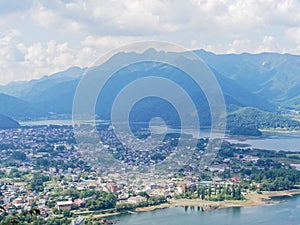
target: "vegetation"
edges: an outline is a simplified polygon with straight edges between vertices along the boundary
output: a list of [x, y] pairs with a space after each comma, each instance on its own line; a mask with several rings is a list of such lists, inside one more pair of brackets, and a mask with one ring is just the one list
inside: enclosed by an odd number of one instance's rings
[[262, 184], [259, 187], [260, 190], [267, 191], [276, 191], [287, 190], [293, 188], [296, 184], [300, 182], [300, 171], [298, 171], [294, 169], [280, 169], [262, 170], [258, 170], [254, 168], [253, 169], [249, 180], [260, 183]]
[[256, 136], [260, 136], [261, 132], [257, 129], [279, 128], [292, 129], [300, 129], [300, 122], [281, 115], [276, 113], [272, 113], [259, 110], [255, 108], [246, 107], [241, 109], [240, 109], [227, 116], [227, 127], [230, 134], [237, 135]]
[[108, 193], [103, 191], [100, 192], [98, 191], [94, 193], [93, 199], [89, 200], [86, 202], [86, 206], [89, 210], [93, 211], [96, 210], [100, 210], [111, 209], [115, 208], [117, 200], [116, 196], [112, 193]]
[[51, 180], [50, 179], [50, 177], [42, 175], [41, 173], [34, 173], [33, 176], [31, 183], [29, 184], [29, 188], [34, 191], [40, 192], [44, 190], [44, 184], [43, 186], [44, 182]]
[[246, 136], [261, 136], [262, 134], [262, 132], [257, 129], [257, 128], [249, 126], [245, 127], [237, 126], [233, 126], [233, 127], [229, 129], [229, 134], [232, 135], [236, 135], [241, 136], [239, 135]]
[[242, 189], [240, 185], [239, 185], [233, 184], [235, 185], [228, 185], [224, 186], [220, 185], [219, 186], [215, 185], [211, 186], [211, 185], [206, 186], [196, 185], [192, 187], [188, 190], [179, 195], [176, 195], [175, 198], [179, 198], [198, 199], [213, 201], [235, 200], [240, 200], [244, 199], [243, 195], [242, 194]]
[[144, 207], [158, 205], [162, 204], [167, 202], [167, 201], [166, 197], [162, 196], [151, 196], [153, 197], [148, 197], [146, 201], [143, 201], [136, 204], [124, 203], [116, 205], [116, 207], [117, 211], [121, 212], [122, 211], [134, 210], [135, 209], [138, 207]]

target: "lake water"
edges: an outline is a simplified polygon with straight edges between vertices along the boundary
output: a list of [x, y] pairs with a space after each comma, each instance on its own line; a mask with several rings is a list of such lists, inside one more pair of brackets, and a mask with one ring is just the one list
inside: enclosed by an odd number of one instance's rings
[[148, 212], [144, 212], [133, 214], [126, 214], [110, 218], [119, 221], [116, 225], [300, 225], [300, 195], [293, 197], [285, 197], [287, 201], [279, 204], [264, 205], [252, 207], [240, 207], [224, 209], [220, 209], [212, 211], [202, 211], [197, 209], [197, 207], [192, 208], [178, 207], [157, 210]]
[[264, 136], [264, 138], [252, 139], [243, 140], [243, 141], [231, 138], [226, 140], [228, 140], [232, 143], [240, 143], [247, 144], [254, 148], [273, 150], [280, 151], [280, 150], [287, 151], [300, 151], [300, 132], [279, 133], [271, 132], [265, 132], [263, 136]]
[[[239, 139], [232, 137], [225, 136], [225, 140], [234, 143], [240, 143], [249, 145], [252, 148], [281, 151], [281, 150], [286, 151], [300, 151], [300, 132], [263, 132], [263, 136], [257, 138]], [[209, 129], [202, 130], [199, 132], [195, 130], [191, 129], [183, 129], [183, 133], [191, 134], [195, 137], [206, 138], [210, 136], [210, 132]], [[154, 132], [160, 133], [162, 129], [159, 127], [153, 127]], [[169, 129], [169, 132], [180, 132], [180, 130], [176, 129]]]
[[38, 120], [36, 121], [21, 121], [19, 122], [21, 126], [36, 126], [47, 125], [45, 126], [54, 125], [60, 125], [58, 126], [67, 125], [72, 125], [72, 120]]

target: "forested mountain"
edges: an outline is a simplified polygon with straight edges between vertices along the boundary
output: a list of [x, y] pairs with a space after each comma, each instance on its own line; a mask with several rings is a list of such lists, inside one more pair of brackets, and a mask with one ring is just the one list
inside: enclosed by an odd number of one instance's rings
[[205, 62], [225, 76], [237, 82], [242, 87], [260, 96], [266, 100], [279, 106], [284, 107], [300, 110], [300, 56], [288, 54], [269, 53], [251, 54], [247, 53], [239, 54], [225, 54], [219, 55], [201, 50], [197, 50], [196, 52]]
[[267, 112], [254, 108], [249, 107], [245, 107], [231, 113], [227, 116], [227, 127], [231, 134], [240, 135], [258, 136], [262, 134], [257, 129], [267, 129], [271, 128], [276, 129], [281, 128], [296, 129], [300, 129], [300, 122], [278, 114], [277, 113]]
[[26, 101], [16, 97], [3, 94], [0, 93], [0, 114], [1, 114], [16, 118], [30, 118], [44, 116], [48, 115], [48, 111], [45, 109], [33, 103], [29, 102]]
[[[229, 114], [228, 119], [229, 128], [238, 127], [253, 127], [258, 128], [268, 126], [273, 127], [282, 125], [297, 127], [297, 123], [276, 114], [282, 110], [297, 109], [300, 102], [300, 56], [273, 53], [251, 54], [246, 53], [242, 54], [217, 55], [203, 50], [198, 50], [194, 52], [201, 57], [210, 67], [221, 87]], [[34, 117], [64, 114], [71, 114], [74, 96], [78, 83], [87, 69], [85, 68], [73, 67], [67, 70], [36, 80], [25, 82], [16, 82], [0, 87], [0, 92], [6, 93], [0, 95], [0, 104], [4, 106], [0, 108], [0, 113], [17, 118], [24, 117]], [[202, 125], [210, 125], [210, 109], [205, 95], [190, 77], [177, 68], [168, 65], [157, 63], [136, 63], [116, 72], [106, 84], [100, 94], [96, 107], [96, 112], [101, 119], [110, 119], [112, 105], [117, 95], [126, 85], [139, 78], [151, 76], [156, 76], [169, 79], [181, 86], [191, 97], [199, 113]], [[178, 125], [178, 114], [170, 104], [160, 99], [154, 98], [148, 98], [139, 102], [132, 110], [130, 119], [135, 122], [148, 121], [153, 117], [159, 116], [165, 118], [171, 125]], [[107, 70], [104, 69], [112, 65], [122, 62], [122, 57], [138, 59], [140, 53], [131, 52], [116, 54], [106, 62], [104, 66], [95, 67], [99, 72], [99, 76]], [[155, 54], [157, 58], [164, 57], [170, 53], [158, 52], [152, 49], [140, 54]], [[177, 60], [190, 60], [180, 53], [172, 53], [177, 56]], [[254, 118], [262, 118], [254, 122], [259, 124], [252, 124]], [[261, 126], [263, 120], [268, 120], [265, 125]]]

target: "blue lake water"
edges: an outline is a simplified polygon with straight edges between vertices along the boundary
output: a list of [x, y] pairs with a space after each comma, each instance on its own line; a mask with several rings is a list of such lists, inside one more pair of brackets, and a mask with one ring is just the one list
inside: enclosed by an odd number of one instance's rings
[[72, 125], [72, 120], [38, 120], [34, 121], [34, 120], [32, 121], [21, 121], [19, 122], [21, 126], [34, 126], [47, 125], [45, 126], [54, 125], [60, 125], [58, 126], [67, 125]]
[[265, 132], [263, 138], [252, 139], [248, 139], [243, 141], [231, 138], [227, 140], [233, 143], [240, 143], [247, 144], [254, 148], [273, 150], [280, 151], [280, 150], [287, 151], [300, 151], [300, 132], [279, 133], [271, 132]]
[[133, 214], [126, 214], [110, 218], [118, 221], [117, 225], [300, 225], [300, 196], [296, 196], [294, 197], [285, 197], [287, 201], [279, 204], [274, 204], [251, 207], [240, 207], [224, 209], [220, 209], [212, 211], [201, 211], [196, 207], [192, 208], [178, 207], [157, 210], [148, 212], [144, 212]]

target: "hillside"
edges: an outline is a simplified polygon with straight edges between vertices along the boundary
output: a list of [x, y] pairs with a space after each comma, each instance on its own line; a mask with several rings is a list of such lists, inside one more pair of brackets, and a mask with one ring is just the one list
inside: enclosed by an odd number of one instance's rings
[[16, 121], [12, 119], [11, 118], [0, 114], [0, 129], [9, 129], [16, 128], [20, 127], [20, 124]]
[[[13, 83], [0, 88], [3, 91], [8, 94], [14, 94], [15, 97], [20, 98], [25, 102], [32, 105], [29, 108], [40, 112], [35, 114], [46, 115], [50, 112], [57, 114], [71, 114], [74, 94], [78, 83], [85, 70], [77, 67], [73, 67], [65, 71], [41, 78], [42, 79], [23, 82]], [[188, 76], [181, 71], [168, 65], [161, 65], [150, 63], [142, 63], [130, 66], [117, 72], [104, 88], [96, 108], [96, 111], [102, 119], [110, 119], [110, 109], [117, 94], [124, 86], [137, 79], [143, 77], [155, 75], [169, 79], [181, 86], [190, 94], [200, 114], [203, 125], [209, 125], [210, 119], [209, 107], [205, 96]], [[256, 107], [265, 110], [271, 110], [275, 108], [273, 105], [259, 96], [250, 92], [231, 79], [222, 75], [222, 74], [212, 68], [221, 86], [228, 109], [233, 109], [246, 106]], [[151, 98], [140, 103], [140, 105], [134, 108], [132, 119], [135, 121], [148, 121], [150, 117], [154, 115], [158, 116], [163, 112], [166, 114], [161, 117], [165, 117], [174, 123], [176, 114], [166, 103]], [[103, 65], [96, 69], [100, 70], [99, 76], [106, 71], [104, 69], [121, 61], [123, 57], [135, 59], [139, 58], [140, 54], [132, 52], [130, 53], [120, 53], [115, 55], [111, 58]], [[170, 53], [161, 52], [157, 52], [153, 49], [145, 52], [142, 54], [156, 54], [158, 59]], [[177, 53], [172, 55], [177, 60], [184, 60], [189, 64], [189, 60], [182, 55]], [[22, 104], [11, 102], [10, 107], [18, 108]], [[30, 116], [35, 113], [28, 112], [28, 109], [19, 110]], [[16, 116], [14, 111], [10, 111], [5, 114]], [[149, 114], [150, 104], [153, 112]]]
[[300, 110], [300, 56], [287, 54], [269, 53], [251, 54], [247, 53], [239, 54], [222, 54], [218, 55], [213, 53], [202, 50], [197, 50], [196, 53], [207, 63], [212, 67], [223, 74], [225, 76], [235, 81], [242, 87], [274, 104], [288, 109], [292, 108]]
[[229, 133], [237, 135], [243, 135], [258, 136], [262, 134], [258, 132], [258, 129], [275, 128], [273, 129], [279, 128], [300, 129], [300, 122], [283, 116], [279, 114], [262, 111], [254, 108], [249, 107], [245, 107], [238, 110], [232, 113], [227, 116], [227, 126]]
[[[102, 90], [101, 95], [97, 104], [96, 111], [101, 119], [110, 119], [110, 110], [114, 100], [122, 89], [124, 87], [135, 80], [144, 77], [152, 76], [166, 78], [174, 82], [184, 89], [189, 94], [197, 108], [200, 116], [201, 124], [206, 126], [210, 125], [210, 110], [205, 95], [197, 85], [190, 77], [180, 70], [168, 65], [157, 63], [136, 63], [114, 74]], [[263, 99], [258, 95], [254, 94], [243, 88], [234, 81], [213, 70], [222, 90], [225, 100], [228, 109], [232, 108], [248, 106], [255, 107], [265, 110], [273, 110], [275, 107], [267, 101]], [[153, 117], [160, 116], [169, 122], [178, 125], [178, 114], [176, 113], [171, 105], [161, 100], [153, 98], [148, 98], [143, 100], [142, 100], [133, 108], [131, 119], [135, 122], [147, 122]], [[177, 62], [180, 60], [189, 63], [187, 58], [183, 57], [181, 54], [177, 54]], [[131, 52], [130, 54], [122, 53], [127, 57], [138, 58], [139, 55]], [[108, 63], [118, 62], [119, 54], [111, 58]], [[160, 54], [167, 54], [165, 53], [152, 51], [151, 54], [157, 54], [157, 58], [161, 58]], [[143, 93], [143, 90], [135, 90], [140, 93]], [[97, 69], [101, 72], [101, 67]], [[146, 52], [142, 54], [147, 54], [147, 50]]]
[[[298, 125], [276, 114], [268, 114], [264, 111], [272, 112], [292, 108], [298, 109], [300, 105], [300, 82], [298, 74], [299, 68], [299, 56], [285, 55], [273, 53], [251, 54], [237, 54], [219, 55], [201, 50], [196, 51], [210, 67], [218, 81], [224, 95], [227, 109], [230, 114], [228, 118], [229, 129], [245, 126], [251, 128], [290, 126], [295, 129]], [[0, 104], [6, 105], [0, 109], [0, 113], [17, 118], [28, 117], [32, 118], [58, 114], [71, 114], [74, 95], [79, 81], [86, 69], [77, 67], [72, 67], [67, 70], [35, 80], [24, 82], [16, 82], [0, 87], [0, 91], [6, 94], [0, 94]], [[192, 79], [180, 70], [168, 65], [157, 63], [136, 63], [116, 72], [106, 84], [101, 92], [96, 105], [96, 112], [100, 119], [110, 119], [113, 102], [120, 91], [128, 84], [140, 78], [154, 76], [165, 78], [174, 82], [184, 89], [186, 93], [190, 96], [198, 111], [202, 126], [210, 126], [210, 109], [205, 95], [199, 88]], [[141, 100], [132, 109], [130, 117], [131, 122], [146, 122], [155, 117], [163, 117], [169, 125], [179, 126], [179, 119], [178, 114], [172, 105], [161, 99], [152, 97]], [[111, 66], [120, 63], [124, 57], [137, 60], [142, 55], [134, 52], [128, 53], [119, 53], [113, 56], [102, 66], [94, 68], [100, 77]], [[148, 54], [155, 55], [159, 58], [171, 54], [175, 61], [190, 63], [190, 60], [180, 53], [172, 53], [159, 52], [151, 49], [141, 54]], [[143, 90], [136, 90], [137, 93], [143, 93]], [[191, 112], [183, 112], [188, 114]], [[259, 115], [256, 119], [255, 115]]]
[[30, 118], [42, 116], [48, 116], [47, 111], [43, 108], [36, 105], [36, 104], [25, 101], [16, 97], [3, 94], [0, 93], [0, 106], [1, 104], [0, 110], [0, 114], [7, 115], [14, 118], [20, 118], [24, 119], [29, 117]]

